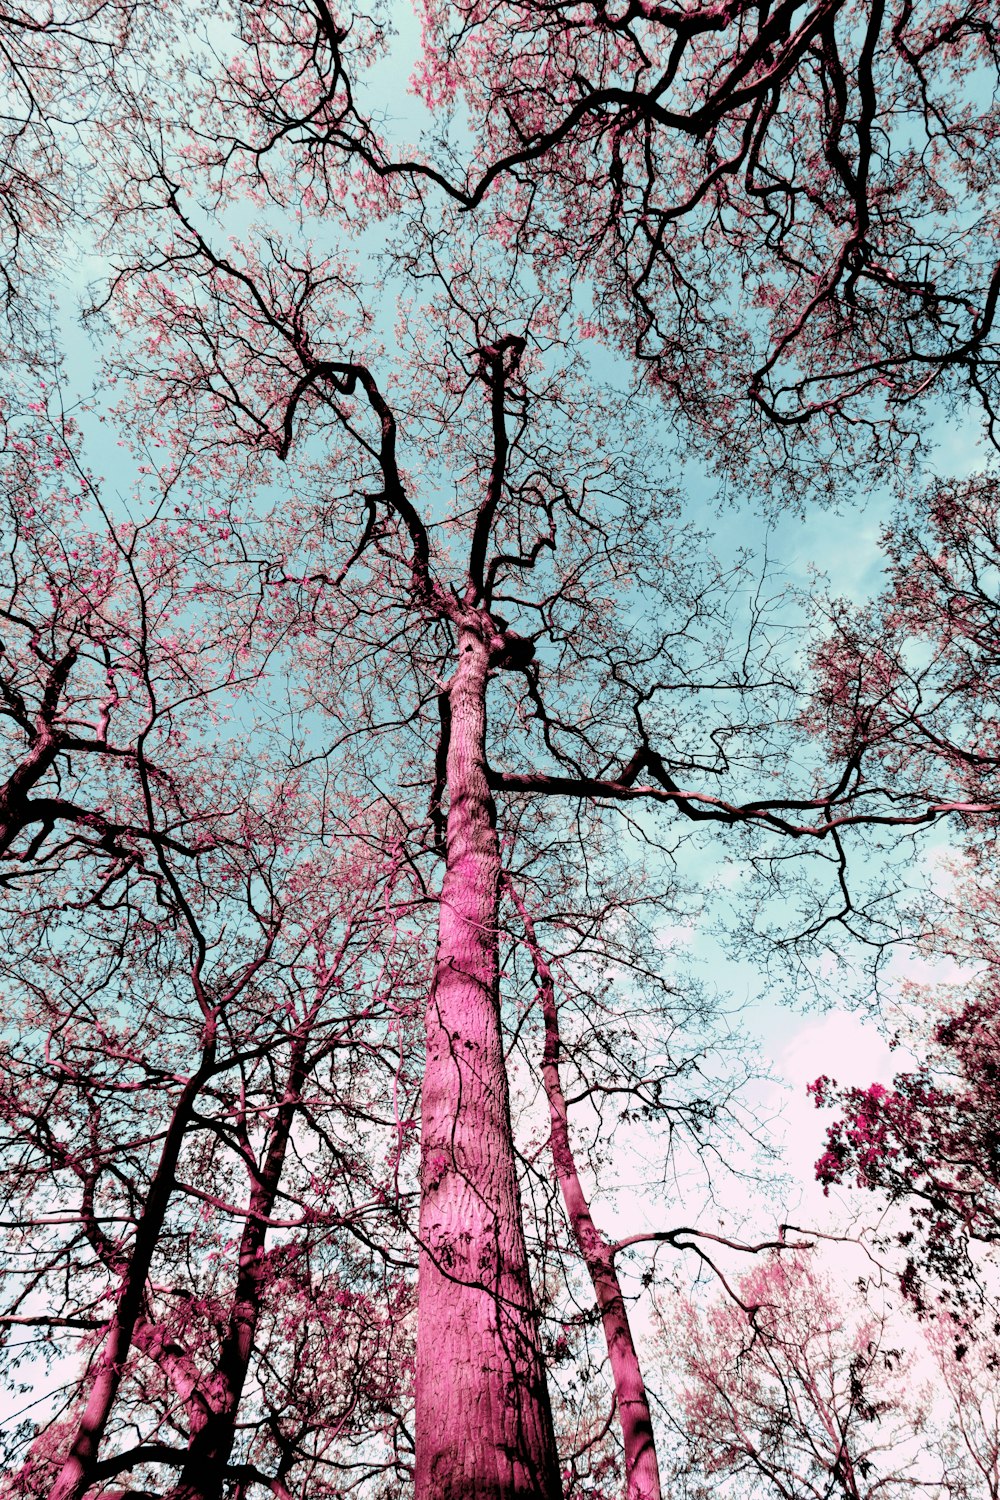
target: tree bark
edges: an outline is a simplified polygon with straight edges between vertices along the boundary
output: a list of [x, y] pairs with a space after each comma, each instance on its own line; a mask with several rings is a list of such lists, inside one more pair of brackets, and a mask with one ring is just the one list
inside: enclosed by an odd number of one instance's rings
[[569, 1136], [567, 1107], [560, 1074], [561, 1044], [552, 972], [538, 945], [532, 919], [511, 884], [507, 884], [523, 922], [538, 981], [544, 1022], [542, 1074], [550, 1112], [550, 1146], [555, 1169], [574, 1236], [591, 1278], [607, 1344], [623, 1440], [626, 1474], [626, 1500], [661, 1500], [661, 1486], [648, 1398], [614, 1261], [614, 1251], [595, 1224], [579, 1175]]
[[487, 782], [485, 750], [486, 694], [492, 631], [466, 628], [459, 633], [459, 663], [449, 688], [447, 859], [441, 902], [438, 950], [426, 1021], [426, 1060], [422, 1101], [422, 1178], [416, 1390], [416, 1500], [557, 1500], [561, 1492], [553, 1429], [524, 1241], [499, 1014], [497, 927], [500, 865], [494, 805]]

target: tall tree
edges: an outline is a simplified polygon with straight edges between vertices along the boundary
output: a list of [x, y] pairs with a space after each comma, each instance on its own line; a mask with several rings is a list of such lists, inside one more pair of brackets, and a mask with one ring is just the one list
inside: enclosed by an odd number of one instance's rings
[[[566, 368], [556, 316], [519, 281], [516, 249], [504, 269], [481, 259], [474, 232], [463, 261], [459, 227], [451, 226], [448, 266], [421, 260], [433, 292], [410, 306], [402, 358], [392, 366], [373, 348], [372, 364], [357, 352], [378, 337], [366, 324], [364, 285], [341, 264], [271, 242], [273, 254], [212, 247], [166, 170], [154, 163], [140, 190], [150, 208], [159, 199], [169, 211], [173, 237], [158, 250], [132, 244], [114, 292], [132, 321], [139, 296], [153, 331], [127, 353], [138, 393], [197, 451], [276, 479], [269, 454], [297, 467], [259, 566], [273, 591], [308, 603], [309, 626], [368, 706], [366, 718], [338, 728], [339, 745], [402, 733], [407, 758], [423, 757], [429, 819], [412, 830], [419, 848], [443, 851], [437, 954], [428, 1003], [422, 1110], [421, 1258], [416, 1393], [417, 1495], [437, 1499], [478, 1487], [504, 1495], [556, 1494], [555, 1453], [518, 1192], [500, 1009], [499, 896], [505, 849], [534, 848], [539, 881], [565, 805], [597, 830], [611, 804], [672, 808], [692, 826], [756, 825], [776, 836], [835, 838], [851, 822], [926, 820], [947, 809], [922, 795], [900, 811], [892, 783], [863, 782], [849, 757], [822, 791], [793, 761], [789, 737], [798, 704], [771, 662], [769, 633], [751, 609], [749, 650], [733, 664], [725, 598], [734, 583], [704, 555], [704, 540], [673, 518], [650, 454], [642, 471], [627, 449], [634, 409], [591, 394]], [[750, 788], [763, 768], [786, 778], [779, 795], [752, 796]], [[542, 802], [550, 808], [529, 835], [524, 808]], [[234, 528], [252, 536], [232, 506]], [[359, 501], [364, 521], [351, 535]]]

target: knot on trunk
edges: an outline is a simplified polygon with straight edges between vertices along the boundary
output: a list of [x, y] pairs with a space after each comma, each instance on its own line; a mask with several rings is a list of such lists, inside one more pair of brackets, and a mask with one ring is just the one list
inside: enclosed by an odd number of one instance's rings
[[456, 622], [459, 626], [459, 654], [475, 651], [477, 642], [485, 648], [489, 671], [512, 670], [525, 667], [534, 657], [535, 645], [532, 639], [520, 635], [509, 627], [503, 618], [486, 610], [459, 606]]
[[490, 667], [494, 670], [514, 670], [524, 667], [533, 659], [535, 652], [534, 642], [511, 631], [505, 631], [501, 634], [495, 635], [490, 644]]

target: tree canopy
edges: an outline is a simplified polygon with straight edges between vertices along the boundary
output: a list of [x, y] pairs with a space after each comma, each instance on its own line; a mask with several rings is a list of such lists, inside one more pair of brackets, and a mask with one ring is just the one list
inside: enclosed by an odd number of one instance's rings
[[[0, 270], [9, 347], [3, 370], [0, 843], [5, 1354], [12, 1378], [31, 1388], [48, 1362], [55, 1385], [7, 1436], [10, 1493], [63, 1500], [130, 1494], [193, 1500], [416, 1494], [417, 1500], [659, 1500], [673, 1422], [647, 1371], [648, 1290], [665, 1277], [718, 1276], [729, 1305], [705, 1325], [767, 1360], [780, 1388], [766, 1451], [785, 1453], [800, 1367], [775, 1352], [809, 1350], [826, 1293], [802, 1260], [819, 1242], [769, 1216], [763, 1237], [728, 1230], [716, 1195], [762, 1133], [738, 1100], [755, 1062], [734, 1046], [725, 997], [665, 948], [670, 926], [706, 931], [722, 859], [736, 874], [727, 905], [760, 933], [758, 901], [786, 948], [927, 939], [930, 910], [880, 892], [881, 927], [856, 922], [858, 882], [883, 883], [886, 850], [924, 833], [965, 851], [976, 911], [991, 910], [997, 497], [990, 472], [927, 481], [920, 468], [944, 419], [995, 439], [994, 327], [1000, 282], [996, 105], [1000, 23], [990, 7], [867, 3], [424, 5], [354, 14], [311, 0], [223, 8], [77, 5], [0, 12]], [[816, 1090], [846, 1107], [819, 1170], [914, 1203], [922, 1256], [955, 1280], [967, 1240], [990, 1241], [993, 972], [987, 956], [975, 995], [934, 1025], [929, 1063], [885, 1086]], [[880, 599], [803, 603], [769, 564], [766, 526], [856, 498], [878, 483], [906, 502], [883, 539], [889, 577]], [[818, 1448], [808, 1470], [752, 1457], [784, 1494], [863, 1494], [869, 1435], [855, 1457]], [[878, 1424], [877, 1354], [828, 1350], [834, 1391], [815, 1419]], [[658, 1192], [656, 1224], [614, 1226], [601, 1195], [642, 1158]], [[736, 1465], [749, 1453], [716, 1422], [746, 1396], [714, 1374], [702, 1440]], [[979, 929], [967, 913], [933, 930], [943, 952], [967, 954]], [[398, 114], [412, 36], [412, 135]], [[757, 1280], [795, 1328], [766, 1327]], [[85, 310], [86, 354], [65, 313], [70, 300]], [[741, 1281], [731, 1260], [767, 1254]]]

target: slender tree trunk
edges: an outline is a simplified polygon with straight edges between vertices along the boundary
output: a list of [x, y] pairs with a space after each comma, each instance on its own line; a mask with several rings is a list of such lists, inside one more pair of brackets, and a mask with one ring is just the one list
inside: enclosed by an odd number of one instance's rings
[[426, 1060], [422, 1101], [422, 1181], [416, 1389], [416, 1500], [558, 1500], [561, 1490], [551, 1417], [524, 1242], [499, 1015], [497, 918], [500, 865], [494, 806], [485, 775], [485, 703], [490, 650], [471, 628], [459, 636], [459, 663], [449, 689], [447, 863], [442, 892], [438, 952], [427, 1012]]
[[623, 1438], [627, 1500], [661, 1500], [660, 1478], [648, 1399], [625, 1304], [614, 1263], [614, 1251], [595, 1225], [576, 1165], [569, 1136], [567, 1107], [560, 1077], [561, 1045], [552, 973], [538, 945], [533, 921], [512, 886], [508, 886], [522, 919], [538, 980], [545, 1035], [541, 1072], [550, 1110], [550, 1143], [553, 1161], [574, 1236], [592, 1281], [606, 1339]]
[[238, 1410], [254, 1347], [263, 1297], [261, 1256], [282, 1173], [287, 1147], [304, 1079], [308, 1030], [303, 1027], [293, 1044], [283, 1097], [273, 1123], [264, 1158], [251, 1192], [248, 1213], [240, 1243], [236, 1286], [216, 1368], [203, 1388], [193, 1393], [187, 1456], [177, 1484], [169, 1491], [165, 1500], [220, 1500], [235, 1438]]
[[143, 1294], [152, 1259], [160, 1236], [174, 1184], [179, 1156], [196, 1098], [210, 1070], [214, 1045], [198, 1071], [185, 1085], [175, 1107], [137, 1229], [128, 1262], [122, 1269], [120, 1286], [113, 1315], [100, 1354], [90, 1391], [69, 1453], [50, 1493], [49, 1500], [80, 1500], [93, 1481], [93, 1473], [104, 1432], [119, 1388], [142, 1306]]

